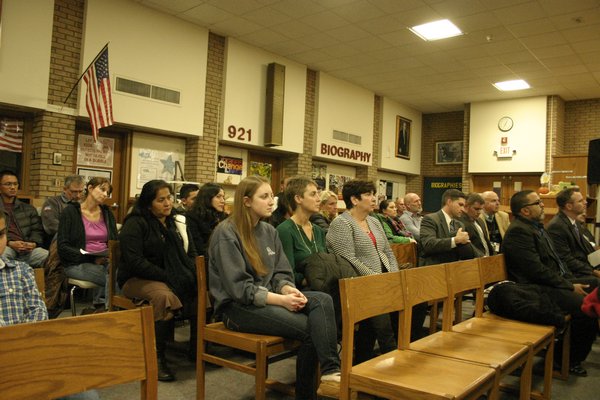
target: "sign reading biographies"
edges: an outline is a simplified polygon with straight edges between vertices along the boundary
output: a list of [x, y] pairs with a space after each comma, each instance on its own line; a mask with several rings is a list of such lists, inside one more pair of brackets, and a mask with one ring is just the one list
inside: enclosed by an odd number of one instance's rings
[[444, 192], [449, 189], [455, 189], [462, 190], [462, 177], [425, 177], [423, 185], [423, 210], [426, 212], [437, 212], [441, 207], [441, 199]]
[[241, 180], [242, 173], [243, 169], [243, 159], [234, 157], [223, 156], [219, 155], [217, 163], [217, 182], [227, 184], [238, 184]]

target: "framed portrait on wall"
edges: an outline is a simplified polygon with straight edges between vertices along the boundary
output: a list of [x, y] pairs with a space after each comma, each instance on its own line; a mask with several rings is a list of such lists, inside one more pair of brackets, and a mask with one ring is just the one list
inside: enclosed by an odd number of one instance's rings
[[462, 164], [463, 160], [463, 141], [447, 141], [445, 142], [435, 142], [435, 149], [436, 152], [435, 157], [435, 165], [454, 164]]
[[411, 128], [411, 120], [400, 116], [396, 116], [396, 127], [395, 156], [398, 158], [410, 159], [410, 150]]

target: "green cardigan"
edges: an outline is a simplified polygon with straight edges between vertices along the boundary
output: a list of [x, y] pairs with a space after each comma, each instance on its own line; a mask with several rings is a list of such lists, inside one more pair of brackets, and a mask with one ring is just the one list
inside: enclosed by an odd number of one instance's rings
[[293, 270], [295, 279], [295, 283], [298, 288], [303, 288], [304, 275], [300, 272], [298, 272], [296, 267], [307, 257], [317, 252], [327, 252], [326, 248], [325, 235], [322, 229], [314, 224], [312, 224], [313, 234], [314, 241], [309, 240], [301, 227], [297, 226], [293, 220], [289, 219], [277, 226], [278, 233], [283, 246], [283, 249]]
[[390, 243], [410, 243], [410, 238], [402, 236], [395, 236], [391, 228], [386, 221], [387, 217], [382, 214], [378, 213], [372, 213], [372, 215], [378, 219], [381, 224], [383, 228], [387, 238]]

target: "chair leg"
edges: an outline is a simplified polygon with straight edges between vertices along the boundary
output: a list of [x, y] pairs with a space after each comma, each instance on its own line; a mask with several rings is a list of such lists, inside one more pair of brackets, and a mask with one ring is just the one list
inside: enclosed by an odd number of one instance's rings
[[198, 339], [197, 349], [196, 368], [196, 381], [197, 387], [196, 392], [196, 400], [204, 400], [206, 387], [205, 380], [205, 367], [204, 354], [206, 350], [206, 343], [202, 339]]
[[265, 400], [266, 396], [267, 365], [266, 343], [262, 342], [258, 344], [258, 348], [256, 353], [255, 380], [255, 400]]
[[550, 343], [546, 352], [544, 364], [544, 379], [543, 392], [542, 394], [543, 398], [549, 400], [551, 396], [552, 382], [553, 368], [554, 346], [554, 339], [552, 339]]
[[563, 380], [567, 380], [569, 376], [570, 347], [571, 335], [571, 323], [569, 322], [564, 330], [561, 345], [562, 349], [561, 353], [562, 357], [561, 363], [559, 371], [554, 372], [554, 377]]
[[76, 308], [74, 296], [75, 288], [76, 290], [77, 286], [73, 285], [70, 291], [70, 299], [72, 316], [76, 316], [77, 315], [76, 310]]
[[530, 346], [528, 355], [527, 360], [522, 367], [520, 378], [520, 383], [519, 400], [530, 400], [531, 396], [532, 377], [533, 357], [533, 350], [531, 346]]

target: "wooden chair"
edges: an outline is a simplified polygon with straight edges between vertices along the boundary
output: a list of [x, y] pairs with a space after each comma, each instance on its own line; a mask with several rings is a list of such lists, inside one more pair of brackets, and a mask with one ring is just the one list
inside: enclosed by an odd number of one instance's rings
[[[263, 335], [237, 332], [227, 329], [222, 322], [207, 324], [206, 319], [207, 300], [206, 273], [204, 257], [200, 256], [195, 259], [198, 283], [198, 332], [196, 372], [197, 386], [197, 400], [205, 399], [205, 361], [255, 376], [255, 399], [261, 400], [265, 399], [265, 392], [268, 388], [292, 394], [295, 388], [268, 378], [268, 364], [294, 354], [294, 352], [300, 345], [299, 341], [291, 340], [276, 336]], [[255, 354], [255, 363], [250, 365], [207, 353], [206, 346], [209, 342]]]
[[390, 245], [393, 253], [399, 265], [405, 263], [411, 263], [413, 267], [417, 267], [417, 248], [416, 243], [407, 243], [403, 244], [397, 243]]
[[[428, 301], [442, 299], [444, 308], [442, 330], [410, 344], [412, 350], [479, 363], [497, 369], [498, 376], [495, 387], [498, 391], [500, 387], [500, 380], [521, 367], [520, 400], [529, 400], [531, 387], [532, 362], [531, 349], [529, 345], [488, 338], [483, 336], [467, 335], [450, 330], [453, 315], [451, 315], [453, 299], [448, 295], [448, 284], [446, 278], [446, 264], [435, 265], [402, 271], [406, 312], [404, 331], [410, 328], [410, 318], [413, 306]], [[409, 339], [404, 337], [406, 346]]]
[[0, 381], [0, 398], [16, 400], [23, 399], [52, 399], [77, 393], [96, 388], [101, 388], [136, 381], [141, 381], [141, 399], [157, 399], [157, 362], [154, 341], [154, 320], [151, 306], [134, 310], [90, 315], [73, 318], [64, 318], [4, 327], [0, 328], [0, 374], [4, 377]]
[[[340, 399], [345, 400], [349, 399], [351, 390], [369, 393], [373, 395], [393, 399], [478, 399], [482, 394], [491, 393], [496, 373], [494, 369], [480, 364], [453, 359], [411, 350], [408, 341], [399, 341], [399, 348], [357, 365], [352, 366], [355, 324], [373, 316], [393, 312], [400, 312], [400, 321], [405, 320], [403, 288], [400, 272], [394, 272], [340, 280], [340, 286], [343, 322], [342, 369]], [[399, 329], [399, 336], [410, 336], [410, 329]]]
[[[472, 335], [481, 336], [497, 340], [502, 340], [531, 346], [531, 363], [534, 356], [545, 354], [545, 363], [543, 391], [531, 391], [532, 398], [549, 400], [551, 396], [552, 372], [552, 365], [554, 346], [554, 327], [529, 324], [504, 319], [500, 320], [482, 317], [483, 305], [483, 292], [484, 286], [481, 280], [480, 265], [488, 261], [489, 257], [451, 263], [446, 265], [446, 274], [450, 298], [453, 298], [467, 291], [475, 291], [476, 295], [475, 317], [469, 319], [448, 328], [456, 332]], [[513, 385], [501, 385], [502, 389], [512, 391], [516, 389]]]
[[36, 283], [38, 289], [43, 300], [45, 301], [46, 297], [45, 296], [45, 273], [44, 268], [34, 268], [33, 270]]
[[109, 282], [108, 305], [109, 311], [114, 311], [118, 309], [133, 309], [138, 306], [130, 299], [117, 293], [117, 285], [116, 278], [119, 263], [120, 261], [120, 248], [119, 241], [110, 240], [108, 244], [109, 248], [109, 277], [108, 275]]
[[[490, 284], [500, 282], [508, 279], [508, 275], [506, 269], [505, 258], [503, 254], [498, 255], [481, 259], [479, 264], [481, 283], [484, 287]], [[570, 344], [571, 326], [569, 321], [563, 333], [562, 350], [562, 361], [559, 371], [553, 371], [553, 376], [563, 380], [567, 380], [569, 375], [569, 366]], [[483, 297], [478, 305], [476, 302], [476, 316], [498, 320], [510, 321], [514, 323], [525, 324], [531, 326], [539, 326], [532, 324], [509, 320], [498, 316], [490, 312], [483, 312], [484, 304]], [[553, 363], [547, 356], [546, 363]], [[553, 368], [547, 365], [545, 368]], [[553, 353], [549, 355], [553, 358]]]

